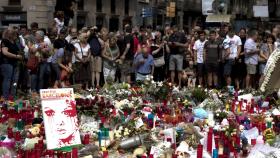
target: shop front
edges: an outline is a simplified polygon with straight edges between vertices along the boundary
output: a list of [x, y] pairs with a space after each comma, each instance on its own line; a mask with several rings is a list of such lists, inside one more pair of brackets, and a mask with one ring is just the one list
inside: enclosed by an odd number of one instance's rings
[[24, 24], [26, 25], [27, 23], [27, 13], [25, 12], [0, 12], [0, 27], [1, 29], [6, 28], [10, 26], [18, 26]]

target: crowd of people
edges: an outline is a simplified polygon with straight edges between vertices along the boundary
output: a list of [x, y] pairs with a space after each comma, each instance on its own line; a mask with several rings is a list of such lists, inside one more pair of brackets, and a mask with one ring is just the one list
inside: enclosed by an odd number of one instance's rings
[[235, 32], [232, 26], [228, 25], [224, 25], [220, 28], [213, 28], [204, 30], [197, 26], [193, 28], [191, 32], [187, 32], [180, 30], [175, 26], [165, 26], [165, 28], [153, 30], [150, 26], [146, 27], [134, 28], [129, 25], [124, 26], [124, 31], [110, 32], [105, 28], [89, 27], [85, 27], [79, 30], [73, 27], [65, 27], [63, 21], [63, 14], [58, 12], [54, 25], [47, 29], [39, 28], [36, 22], [32, 23], [29, 29], [26, 25], [5, 29], [1, 37], [1, 48], [0, 59], [2, 96], [6, 99], [16, 95], [18, 90], [28, 93], [38, 93], [40, 89], [67, 87], [78, 84], [83, 85], [84, 89], [98, 88], [105, 83], [110, 82], [127, 82], [132, 84], [145, 80], [148, 76], [152, 76], [155, 81], [168, 81], [180, 87], [192, 87], [199, 86], [211, 88], [220, 88], [228, 86], [235, 86], [236, 89], [251, 88], [258, 88], [258, 84], [263, 77], [266, 63], [270, 55], [280, 44], [280, 30], [277, 26], [270, 31], [268, 30], [261, 32], [255, 29], [242, 28], [239, 32]]

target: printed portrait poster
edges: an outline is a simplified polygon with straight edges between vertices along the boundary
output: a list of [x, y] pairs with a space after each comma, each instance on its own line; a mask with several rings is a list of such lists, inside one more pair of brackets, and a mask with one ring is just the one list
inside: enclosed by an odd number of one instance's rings
[[47, 143], [47, 149], [55, 149], [64, 147], [69, 146], [81, 144], [81, 141], [79, 131], [78, 121], [74, 93], [72, 88], [67, 88], [65, 89], [46, 89], [40, 90], [40, 94], [42, 105], [42, 110], [44, 122], [46, 139]]

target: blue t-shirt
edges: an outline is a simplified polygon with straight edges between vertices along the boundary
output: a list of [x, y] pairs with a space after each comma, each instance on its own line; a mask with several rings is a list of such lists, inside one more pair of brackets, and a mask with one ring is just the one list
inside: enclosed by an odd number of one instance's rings
[[58, 48], [52, 57], [52, 61], [51, 59], [52, 63], [58, 63], [58, 59], [62, 57], [63, 57], [64, 53], [64, 48], [59, 48], [59, 50]]
[[145, 61], [145, 63], [143, 64], [141, 64], [137, 67], [135, 69], [137, 73], [146, 74], [150, 74], [152, 69], [151, 69], [154, 64], [154, 60], [152, 55], [149, 54], [147, 58], [144, 58], [143, 54], [141, 54], [143, 53], [139, 54], [135, 57], [134, 62], [134, 64], [136, 64], [144, 59]]

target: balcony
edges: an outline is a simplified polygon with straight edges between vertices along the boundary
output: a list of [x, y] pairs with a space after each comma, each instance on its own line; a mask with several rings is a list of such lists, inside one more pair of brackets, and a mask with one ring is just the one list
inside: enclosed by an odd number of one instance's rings
[[184, 7], [184, 11], [201, 11], [202, 9], [202, 1], [200, 0], [185, 0], [184, 2], [183, 9]]
[[157, 6], [159, 8], [166, 8], [168, 1], [169, 0], [157, 0], [157, 4], [154, 5]]

